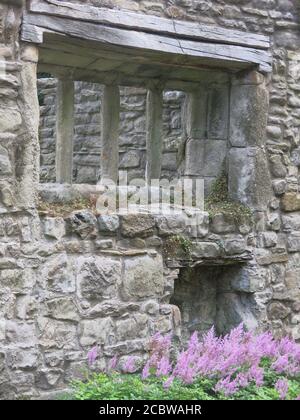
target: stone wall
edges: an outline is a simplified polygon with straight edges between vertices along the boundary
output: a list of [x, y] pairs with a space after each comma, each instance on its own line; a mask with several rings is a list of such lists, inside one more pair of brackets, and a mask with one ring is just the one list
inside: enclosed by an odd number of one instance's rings
[[[96, 84], [76, 82], [74, 144], [74, 170], [73, 179], [74, 183], [85, 183], [96, 184], [99, 179], [101, 168], [101, 131], [100, 116], [103, 86]], [[121, 102], [119, 148], [120, 156], [119, 170], [127, 170], [129, 180], [136, 178], [145, 178], [146, 144], [146, 90], [139, 88], [123, 88], [121, 90]], [[40, 182], [55, 182], [55, 138], [56, 106], [56, 79], [40, 78], [38, 82], [41, 115], [40, 120], [40, 137], [41, 157]], [[162, 165], [162, 177], [171, 180], [178, 176], [177, 165], [177, 155], [179, 146], [183, 140], [182, 119], [182, 112], [185, 95], [183, 92], [173, 91], [164, 93], [164, 113], [163, 117], [164, 127], [164, 145]]]
[[[256, 198], [253, 226], [235, 226], [221, 214], [215, 215], [209, 227], [205, 214], [198, 222], [195, 234], [170, 218], [160, 220], [150, 215], [129, 220], [116, 217], [104, 220], [88, 213], [61, 218], [38, 214], [36, 208], [39, 170], [38, 107], [36, 84], [36, 68], [37, 56], [35, 47], [20, 45], [18, 38], [21, 16], [20, 1], [12, 0], [8, 3], [0, 0], [0, 62], [5, 64], [5, 72], [0, 72], [0, 313], [0, 394], [2, 398], [14, 398], [26, 395], [37, 397], [65, 387], [67, 380], [79, 373], [85, 362], [87, 350], [95, 343], [100, 344], [105, 356], [100, 363], [108, 360], [115, 353], [124, 358], [129, 354], [144, 358], [148, 336], [156, 330], [166, 332], [171, 330], [180, 335], [180, 314], [170, 300], [182, 307], [191, 294], [182, 295], [179, 282], [185, 281], [184, 270], [192, 265], [191, 284], [197, 289], [197, 281], [208, 281], [205, 266], [219, 265], [214, 274], [225, 281], [214, 280], [219, 285], [210, 296], [212, 315], [203, 308], [199, 331], [216, 322], [220, 332], [242, 320], [251, 326], [272, 330], [276, 335], [289, 334], [300, 340], [300, 216], [299, 167], [300, 103], [299, 7], [297, 1], [283, 0], [203, 1], [185, 0], [171, 1], [90, 0], [93, 5], [125, 8], [142, 12], [192, 20], [271, 35], [274, 63], [272, 76], [267, 79], [270, 98], [267, 137], [257, 139], [256, 150], [267, 154], [274, 193], [271, 199], [256, 191], [257, 180], [262, 184], [260, 158], [242, 144], [235, 144], [235, 162], [247, 164], [246, 155], [255, 163], [239, 176], [239, 168], [245, 169], [245, 165], [236, 166], [235, 182], [246, 177]], [[176, 234], [186, 236], [192, 243], [192, 258], [170, 258], [164, 251], [167, 237]], [[187, 305], [183, 326], [196, 318]]]

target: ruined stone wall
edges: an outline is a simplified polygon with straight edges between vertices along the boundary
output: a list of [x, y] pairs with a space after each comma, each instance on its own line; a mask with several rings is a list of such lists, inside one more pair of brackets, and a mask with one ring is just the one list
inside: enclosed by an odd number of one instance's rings
[[[35, 75], [37, 57], [35, 49], [19, 45], [18, 39], [21, 11], [16, 0], [12, 0], [9, 6], [0, 0], [0, 62], [5, 62], [5, 73], [0, 73], [0, 360], [0, 398], [42, 395], [65, 387], [68, 379], [79, 373], [85, 362], [87, 350], [97, 342], [106, 356], [100, 362], [108, 361], [115, 352], [124, 359], [129, 353], [143, 359], [149, 335], [156, 330], [180, 334], [180, 316], [177, 309], [169, 304], [170, 300], [182, 307], [182, 299], [188, 305], [179, 283], [173, 294], [174, 281], [186, 281], [181, 276], [188, 262], [168, 257], [164, 250], [166, 238], [175, 234], [186, 235], [192, 243], [192, 260], [205, 262], [191, 274], [193, 287], [197, 287], [197, 281], [208, 281], [205, 266], [220, 264], [218, 286], [209, 296], [216, 296], [216, 304], [210, 306], [200, 322], [199, 331], [216, 322], [220, 332], [242, 320], [252, 326], [271, 329], [277, 334], [289, 333], [300, 340], [300, 226], [299, 165], [300, 92], [299, 15], [298, 2], [289, 0], [197, 1], [193, 0], [163, 1], [91, 1], [93, 5], [124, 8], [182, 19], [190, 19], [238, 29], [270, 34], [273, 43], [274, 67], [268, 85], [270, 94], [269, 115], [266, 144], [262, 140], [261, 149], [267, 151], [274, 194], [267, 207], [254, 208], [254, 227], [244, 224], [237, 226], [218, 213], [208, 225], [208, 214], [199, 219], [196, 232], [188, 231], [177, 221], [169, 218], [162, 221], [149, 215], [128, 220], [117, 217], [104, 220], [89, 213], [64, 218], [53, 215], [39, 215], [36, 210], [37, 186], [39, 169], [38, 106]], [[183, 311], [185, 325], [192, 329], [197, 320], [189, 307]], [[239, 163], [244, 163], [248, 150], [240, 144]], [[258, 177], [261, 169], [257, 165], [256, 172]], [[225, 268], [229, 260], [233, 266]]]

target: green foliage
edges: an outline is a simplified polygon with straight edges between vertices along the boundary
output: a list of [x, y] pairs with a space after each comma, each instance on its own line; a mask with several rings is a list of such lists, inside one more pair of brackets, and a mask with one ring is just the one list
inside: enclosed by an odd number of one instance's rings
[[[191, 253], [192, 243], [188, 238], [181, 235], [174, 235], [169, 238], [165, 241], [163, 250], [166, 258], [170, 258], [183, 257], [186, 259], [190, 260], [191, 258]], [[182, 254], [183, 255], [178, 255], [178, 254]]]
[[78, 381], [73, 383], [74, 397], [77, 400], [167, 400], [204, 400], [213, 399], [208, 391], [213, 386], [209, 380], [205, 379], [200, 383], [196, 383], [189, 386], [184, 385], [177, 380], [174, 381], [171, 387], [166, 391], [163, 387], [163, 383], [165, 379], [152, 377], [143, 381], [140, 375], [132, 374], [116, 374], [110, 375], [102, 374], [94, 374], [86, 383]]
[[229, 221], [239, 224], [252, 222], [252, 213], [250, 209], [241, 203], [230, 200], [228, 193], [228, 182], [226, 174], [222, 172], [218, 179], [213, 183], [210, 194], [205, 201], [205, 209], [210, 215], [212, 217], [217, 214], [222, 213], [227, 219]]
[[[141, 375], [133, 374], [122, 374], [116, 373], [109, 375], [102, 373], [98, 374], [94, 374], [86, 381], [74, 381], [72, 385], [73, 392], [69, 397], [76, 400], [279, 400], [278, 392], [274, 388], [274, 384], [281, 376], [269, 370], [266, 374], [265, 386], [259, 387], [254, 385], [250, 385], [237, 393], [233, 396], [227, 397], [220, 393], [213, 391], [217, 381], [205, 378], [201, 378], [189, 386], [175, 379], [169, 389], [164, 389], [163, 384], [166, 378], [160, 378], [152, 377], [142, 381]], [[289, 392], [287, 398], [293, 400], [300, 394], [300, 379], [289, 379]]]

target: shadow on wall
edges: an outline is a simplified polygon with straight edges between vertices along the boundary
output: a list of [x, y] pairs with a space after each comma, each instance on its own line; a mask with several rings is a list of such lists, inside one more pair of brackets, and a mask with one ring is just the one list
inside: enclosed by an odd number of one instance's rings
[[248, 282], [245, 273], [245, 266], [240, 266], [224, 266], [220, 267], [212, 266], [204, 266], [193, 269], [189, 268], [181, 269], [178, 279], [175, 282], [175, 287], [174, 294], [170, 303], [178, 306], [181, 312], [182, 322], [182, 336], [183, 340], [187, 340], [190, 336], [192, 332], [197, 331], [201, 334], [207, 331], [214, 325], [218, 334], [222, 335], [227, 333], [242, 322], [249, 328], [256, 328], [257, 324], [255, 316], [255, 303], [252, 291], [246, 291], [247, 287], [242, 287], [241, 282]]

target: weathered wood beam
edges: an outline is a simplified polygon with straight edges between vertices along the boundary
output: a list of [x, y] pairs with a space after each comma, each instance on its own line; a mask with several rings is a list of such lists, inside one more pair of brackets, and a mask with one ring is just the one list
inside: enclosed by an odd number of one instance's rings
[[72, 80], [60, 79], [57, 86], [57, 108], [56, 131], [56, 181], [59, 183], [66, 183], [71, 184], [73, 177], [73, 147], [74, 125], [74, 83]]
[[126, 29], [114, 28], [102, 25], [59, 17], [46, 16], [41, 14], [25, 14], [23, 20], [22, 35], [21, 37], [23, 41], [35, 43], [43, 43], [43, 37], [40, 33], [57, 33], [66, 35], [72, 37], [100, 43], [105, 47], [110, 46], [124, 47], [124, 53], [126, 49], [135, 49], [141, 53], [153, 52], [155, 53], [173, 55], [195, 58], [203, 60], [208, 64], [226, 67], [233, 67], [241, 63], [245, 64], [249, 66], [256, 65], [264, 72], [271, 72], [271, 57], [268, 51], [245, 47], [223, 44], [208, 43], [168, 37], [156, 34], [135, 31]]
[[161, 174], [163, 139], [163, 96], [162, 89], [158, 88], [153, 88], [148, 90], [147, 99], [147, 107], [146, 111], [147, 115], [146, 134], [147, 132], [146, 141], [147, 146], [146, 163], [146, 179], [149, 184], [152, 179], [159, 179]]
[[164, 35], [172, 36], [177, 38], [197, 40], [204, 40], [208, 42], [245, 46], [261, 49], [268, 49], [270, 45], [269, 37], [262, 35], [216, 27], [193, 22], [188, 22], [169, 19], [122, 10], [115, 10], [93, 7], [94, 6], [76, 4], [54, 0], [48, 0], [44, 1], [38, 0], [32, 0], [29, 9], [32, 13], [41, 13], [53, 16], [67, 17], [72, 19], [102, 24], [110, 26]]
[[120, 105], [120, 96], [119, 87], [116, 85], [108, 85], [104, 88], [101, 111], [102, 134], [101, 143], [101, 180], [108, 179], [117, 183], [118, 179], [119, 155], [119, 146], [118, 142], [119, 138]]

